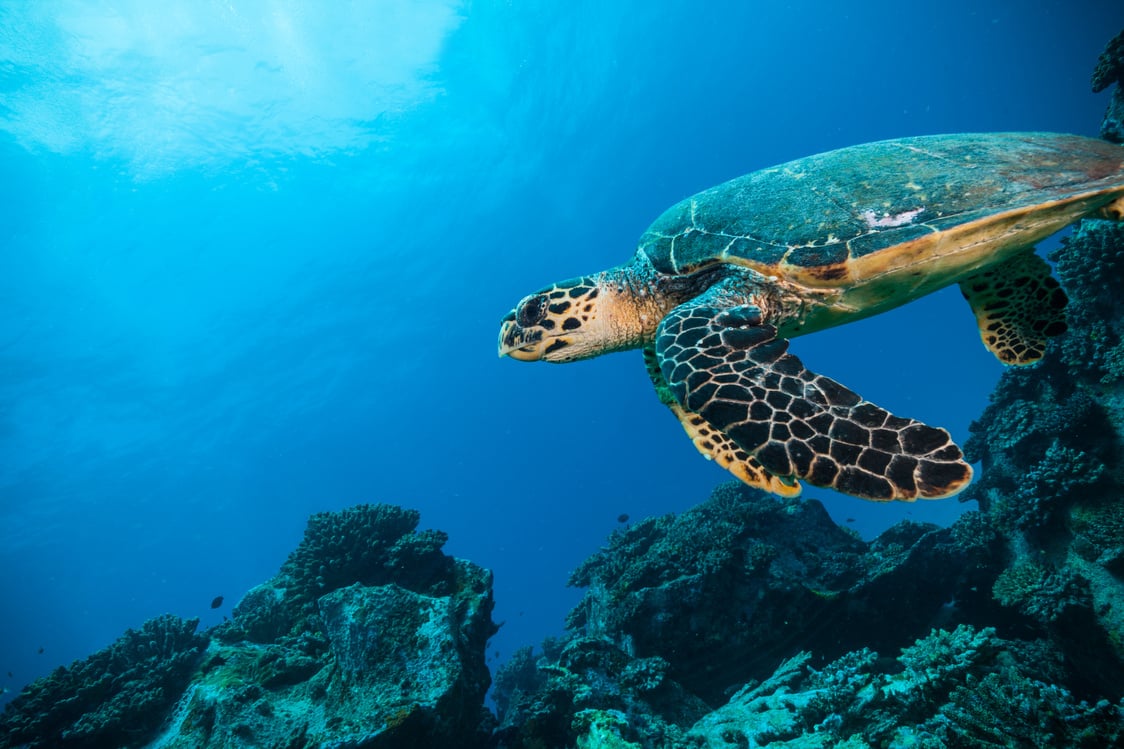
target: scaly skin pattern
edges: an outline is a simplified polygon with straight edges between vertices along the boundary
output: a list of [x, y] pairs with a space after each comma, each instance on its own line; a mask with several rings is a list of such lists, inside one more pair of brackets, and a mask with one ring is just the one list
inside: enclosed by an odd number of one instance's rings
[[960, 288], [975, 314], [983, 344], [1004, 364], [1018, 366], [1033, 364], [1044, 356], [1048, 339], [1064, 333], [1067, 328], [1064, 313], [1068, 300], [1058, 281], [1052, 277], [1050, 267], [1040, 256], [1024, 253], [1003, 264], [989, 268], [960, 282]]
[[701, 415], [686, 410], [676, 399], [664, 378], [654, 346], [646, 346], [643, 352], [645, 365], [659, 398], [672, 412], [680, 422], [691, 441], [703, 456], [716, 462], [746, 484], [782, 496], [798, 496], [802, 490], [798, 482], [789, 477], [779, 477], [773, 475], [729, 437], [711, 425]]
[[669, 312], [659, 327], [654, 347], [662, 374], [677, 401], [726, 435], [774, 477], [800, 477], [811, 484], [878, 501], [944, 497], [958, 492], [971, 480], [972, 470], [946, 431], [888, 413], [835, 381], [807, 370], [797, 357], [787, 352], [788, 342], [776, 337], [776, 328], [763, 322], [760, 309], [750, 304], [734, 307], [713, 305], [714, 296], [728, 296], [729, 291], [718, 288]]

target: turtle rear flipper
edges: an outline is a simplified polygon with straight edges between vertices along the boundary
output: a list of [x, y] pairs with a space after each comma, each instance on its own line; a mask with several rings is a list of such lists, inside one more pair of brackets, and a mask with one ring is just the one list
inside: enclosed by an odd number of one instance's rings
[[983, 344], [1002, 362], [1009, 365], [1027, 365], [1038, 361], [1044, 354], [1048, 338], [1059, 335], [1067, 329], [1064, 313], [1068, 300], [1058, 281], [1052, 276], [1050, 267], [1042, 258], [1032, 252], [1025, 252], [962, 280], [959, 285], [962, 293], [969, 303], [976, 318]]
[[973, 473], [946, 431], [888, 413], [833, 380], [808, 371], [796, 356], [787, 353], [788, 342], [776, 337], [776, 329], [764, 323], [759, 309], [751, 305], [721, 307], [721, 297], [710, 293], [672, 310], [660, 324], [654, 348], [661, 373], [673, 398], [685, 411], [696, 414], [730, 440], [769, 475], [783, 480], [797, 478], [862, 498], [881, 501], [947, 497], [968, 485]]

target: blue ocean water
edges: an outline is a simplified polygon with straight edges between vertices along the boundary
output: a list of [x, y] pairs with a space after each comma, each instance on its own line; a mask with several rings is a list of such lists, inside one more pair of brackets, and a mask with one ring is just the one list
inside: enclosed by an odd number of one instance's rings
[[[308, 514], [364, 502], [391, 502], [422, 510], [423, 525], [449, 532], [448, 551], [495, 570], [498, 633], [490, 658], [498, 664], [516, 647], [558, 632], [578, 593], [564, 586], [569, 571], [602, 543], [622, 512], [636, 518], [689, 508], [728, 475], [700, 458], [651, 391], [638, 351], [565, 366], [523, 365], [495, 357], [499, 319], [523, 295], [549, 282], [624, 262], [647, 224], [672, 202], [727, 178], [803, 155], [880, 138], [958, 131], [1043, 130], [1095, 135], [1108, 95], [1089, 93], [1088, 76], [1103, 44], [1124, 25], [1120, 2], [723, 2], [456, 2], [452, 0], [377, 0], [369, 3], [0, 1], [0, 602], [0, 683], [10, 690], [109, 643], [123, 631], [165, 611], [216, 624], [247, 589], [271, 576], [300, 539]], [[806, 363], [899, 414], [947, 427], [962, 444], [1001, 369], [979, 342], [971, 314], [954, 288], [874, 319], [796, 340], [792, 348]], [[869, 537], [904, 517], [946, 523], [968, 507], [953, 500], [883, 506], [811, 489], [835, 517]]]

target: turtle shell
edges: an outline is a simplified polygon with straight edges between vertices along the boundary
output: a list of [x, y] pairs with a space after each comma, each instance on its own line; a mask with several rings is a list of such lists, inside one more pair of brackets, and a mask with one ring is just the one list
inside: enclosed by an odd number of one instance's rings
[[883, 268], [889, 255], [899, 267], [943, 253], [954, 253], [983, 235], [987, 242], [1028, 245], [1124, 194], [1124, 148], [1099, 139], [1047, 133], [1001, 133], [937, 135], [881, 141], [815, 155], [745, 175], [702, 192], [671, 207], [642, 236], [640, 247], [660, 272], [683, 275], [715, 263], [729, 262], [815, 286], [842, 286], [855, 281], [858, 266]]

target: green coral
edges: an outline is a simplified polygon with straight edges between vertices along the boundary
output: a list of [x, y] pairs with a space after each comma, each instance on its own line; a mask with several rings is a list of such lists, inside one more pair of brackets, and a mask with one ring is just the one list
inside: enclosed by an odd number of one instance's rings
[[25, 746], [29, 749], [62, 749], [111, 746], [134, 747], [148, 742], [164, 718], [164, 711], [174, 703], [186, 686], [206, 644], [206, 636], [195, 633], [199, 619], [184, 620], [171, 614], [146, 621], [139, 630], [130, 629], [110, 646], [32, 683], [8, 705], [0, 719], [0, 747]]
[[895, 667], [883, 670], [875, 652], [858, 650], [817, 670], [811, 666], [811, 654], [804, 653], [781, 664], [773, 676], [760, 685], [748, 686], [693, 726], [686, 736], [699, 746], [717, 749], [758, 746], [813, 747], [874, 747], [944, 749], [963, 747], [1074, 747], [1113, 746], [1124, 737], [1124, 706], [1101, 701], [1093, 705], [1078, 701], [1064, 688], [1041, 681], [1035, 670], [1036, 647], [999, 639], [993, 630], [962, 626], [950, 631], [934, 630], [930, 635], [903, 649]]
[[993, 596], [1002, 605], [1015, 608], [1025, 615], [1047, 624], [1057, 621], [1068, 608], [1090, 608], [1092, 599], [1087, 580], [1068, 567], [1049, 569], [1043, 564], [1033, 561], [1023, 561], [1003, 571], [996, 580], [993, 589]]
[[1108, 42], [1104, 50], [1099, 57], [1091, 78], [1091, 84], [1093, 92], [1100, 92], [1114, 83], [1124, 82], [1124, 31], [1122, 31]]
[[[440, 552], [445, 534], [416, 531], [419, 513], [385, 505], [364, 505], [343, 511], [313, 515], [303, 541], [272, 580], [252, 590], [235, 609], [234, 619], [200, 635], [193, 634], [198, 622], [166, 617], [147, 623], [140, 632], [131, 631], [111, 648], [29, 687], [0, 719], [0, 747], [123, 747], [274, 746], [483, 746], [493, 726], [483, 706], [490, 679], [483, 651], [494, 632], [491, 572]], [[159, 738], [153, 735], [163, 722], [167, 728]]]
[[977, 500], [1000, 530], [1030, 529], [1055, 521], [1059, 511], [1102, 478], [1107, 449], [1102, 436], [1111, 429], [1106, 425], [1106, 415], [1088, 394], [1065, 382], [1028, 380], [1026, 371], [1009, 371], [1004, 374], [984, 415], [970, 426], [971, 436], [965, 446], [966, 458], [973, 462], [983, 462], [985, 470], [982, 477], [966, 490], [966, 498]]
[[810, 670], [810, 686], [813, 696], [808, 709], [814, 713], [821, 730], [831, 727], [841, 732], [845, 727], [868, 722], [871, 717], [866, 709], [872, 700], [878, 696], [876, 687], [878, 654], [867, 648], [845, 654], [819, 671]]
[[[824, 712], [816, 693], [800, 689], [812, 671], [809, 666], [811, 653], [803, 651], [780, 663], [771, 676], [759, 684], [748, 684], [733, 695], [725, 705], [709, 713], [693, 725], [687, 735], [688, 739], [709, 749], [732, 749], [738, 747], [779, 745], [785, 742], [799, 739]], [[833, 735], [823, 732], [822, 738], [830, 741]], [[830, 742], [819, 745], [830, 746]]]
[[971, 681], [998, 671], [1012, 644], [997, 637], [992, 628], [978, 629], [963, 625], [951, 631], [938, 630], [902, 650], [895, 666], [887, 668], [875, 652], [867, 650], [854, 651], [818, 669], [812, 668], [810, 654], [804, 653], [781, 664], [773, 676], [759, 686], [748, 686], [733, 696], [727, 704], [698, 722], [687, 735], [714, 749], [755, 746], [823, 747], [856, 746], [922, 747], [945, 749], [963, 744], [948, 743], [940, 737], [946, 729], [934, 721], [947, 706], [950, 694]]
[[338, 512], [316, 513], [310, 517], [304, 538], [282, 566], [281, 573], [297, 602], [311, 602], [323, 595], [356, 582], [370, 587], [394, 582], [415, 591], [435, 595], [449, 595], [446, 583], [450, 576], [452, 560], [440, 551], [448, 539], [444, 532], [432, 530], [416, 532], [420, 516], [418, 511], [385, 504], [355, 506]]
[[980, 678], [970, 674], [963, 684], [952, 691], [949, 702], [931, 724], [949, 746], [970, 746], [985, 749], [1008, 749], [1012, 747], [1072, 748], [1085, 747], [1091, 749], [1118, 745], [1124, 738], [1124, 703], [1114, 705], [1102, 700], [1093, 705], [1076, 700], [1065, 688], [1032, 679], [1009, 667]]
[[1100, 135], [1107, 140], [1118, 143], [1124, 142], [1124, 77], [1124, 30], [1108, 43], [1099, 58], [1091, 80], [1092, 90], [1098, 93], [1114, 83], [1117, 84], [1102, 123]]
[[758, 539], [763, 505], [774, 505], [770, 509], [776, 512], [775, 502], [786, 501], [754, 496], [731, 483], [717, 488], [711, 500], [677, 517], [672, 515], [647, 519], [611, 536], [609, 546], [585, 560], [571, 575], [569, 585], [587, 587], [598, 583], [608, 586], [618, 596], [648, 588], [653, 588], [689, 575], [709, 575], [735, 566], [748, 572], [768, 563], [776, 554], [775, 549]]
[[1084, 557], [1114, 571], [1124, 567], [1124, 501], [1117, 497], [1110, 497], [1100, 502], [1076, 507], [1071, 516], [1071, 527], [1077, 538], [1077, 550]]
[[[571, 575], [570, 584], [589, 588], [582, 601], [571, 613], [566, 623], [569, 630], [608, 639], [638, 658], [661, 653], [669, 663], [668, 674], [704, 699], [718, 701], [726, 687], [736, 686], [755, 668], [765, 673], [772, 659], [765, 650], [780, 637], [787, 617], [824, 609], [838, 591], [850, 589], [862, 577], [865, 544], [833, 523], [819, 503], [774, 497], [731, 483], [718, 487], [708, 501], [681, 515], [647, 520], [611, 535], [608, 546], [590, 557]], [[783, 599], [788, 611], [771, 603]]]
[[983, 462], [983, 474], [964, 495], [966, 499], [977, 499], [1003, 532], [1024, 531], [1049, 536], [1059, 530], [1059, 522], [1073, 505], [1086, 500], [1099, 481], [1110, 478], [1105, 466], [1114, 465], [1114, 453], [1118, 430], [1112, 421], [1119, 418], [1119, 408], [1103, 391], [1124, 379], [1124, 348], [1116, 321], [1124, 317], [1124, 305], [1115, 290], [1124, 285], [1124, 226], [1117, 222], [1085, 219], [1063, 241], [1063, 247], [1050, 255], [1071, 301], [1066, 313], [1071, 329], [1053, 344], [1039, 366], [1005, 371], [982, 417], [970, 426], [971, 436], [964, 448], [968, 460]]
[[219, 633], [226, 642], [235, 642], [243, 638], [262, 644], [278, 642], [291, 645], [292, 641], [320, 631], [316, 608], [317, 600], [327, 594], [357, 582], [368, 587], [394, 583], [415, 592], [433, 596], [444, 596], [462, 593], [461, 587], [479, 587], [478, 582], [464, 576], [453, 558], [441, 552], [448, 535], [436, 530], [416, 531], [420, 516], [418, 511], [385, 504], [362, 504], [341, 511], [317, 513], [311, 516], [302, 541], [289, 556], [274, 579], [251, 590], [235, 607], [233, 625]]
[[531, 693], [541, 686], [546, 677], [538, 669], [532, 646], [524, 646], [516, 649], [509, 659], [497, 671], [493, 679], [492, 698], [496, 704], [498, 716], [502, 720], [513, 700], [521, 694]]
[[572, 725], [572, 729], [576, 735], [576, 749], [641, 749], [641, 745], [625, 738], [629, 733], [629, 722], [626, 716], [619, 711], [590, 709], [580, 711], [575, 715]]
[[1070, 236], [1063, 238], [1061, 247], [1050, 254], [1050, 259], [1056, 262], [1057, 273], [1072, 301], [1066, 312], [1071, 331], [1061, 339], [1061, 358], [1079, 380], [1108, 384], [1124, 378], [1124, 350], [1119, 327], [1112, 322], [1121, 318], [1122, 300], [1116, 291], [1124, 280], [1124, 227], [1119, 222], [1100, 219], [1085, 219], [1079, 223]]
[[1063, 446], [1058, 440], [1054, 440], [1041, 460], [1032, 465], [1023, 476], [1023, 480], [1013, 495], [1008, 510], [1009, 516], [1017, 528], [1024, 529], [1037, 527], [1049, 523], [1057, 513], [1069, 508], [1074, 502], [1098, 483], [1105, 473], [1105, 464], [1089, 453], [1079, 449]]
[[553, 746], [589, 746], [622, 747], [634, 742], [643, 747], [681, 747], [681, 725], [689, 725], [706, 712], [707, 706], [666, 676], [667, 664], [661, 658], [634, 659], [602, 637], [570, 637], [561, 648], [544, 648], [544, 655], [533, 663], [530, 650], [521, 651], [518, 664], [496, 681], [503, 684], [506, 693], [496, 738], [498, 747]]
[[902, 650], [899, 661], [904, 668], [903, 673], [891, 682], [908, 683], [930, 698], [936, 695], [947, 694], [951, 686], [985, 664], [994, 661], [1004, 644], [996, 637], [995, 629], [990, 627], [978, 630], [963, 623], [952, 630], [933, 629], [929, 636]]

